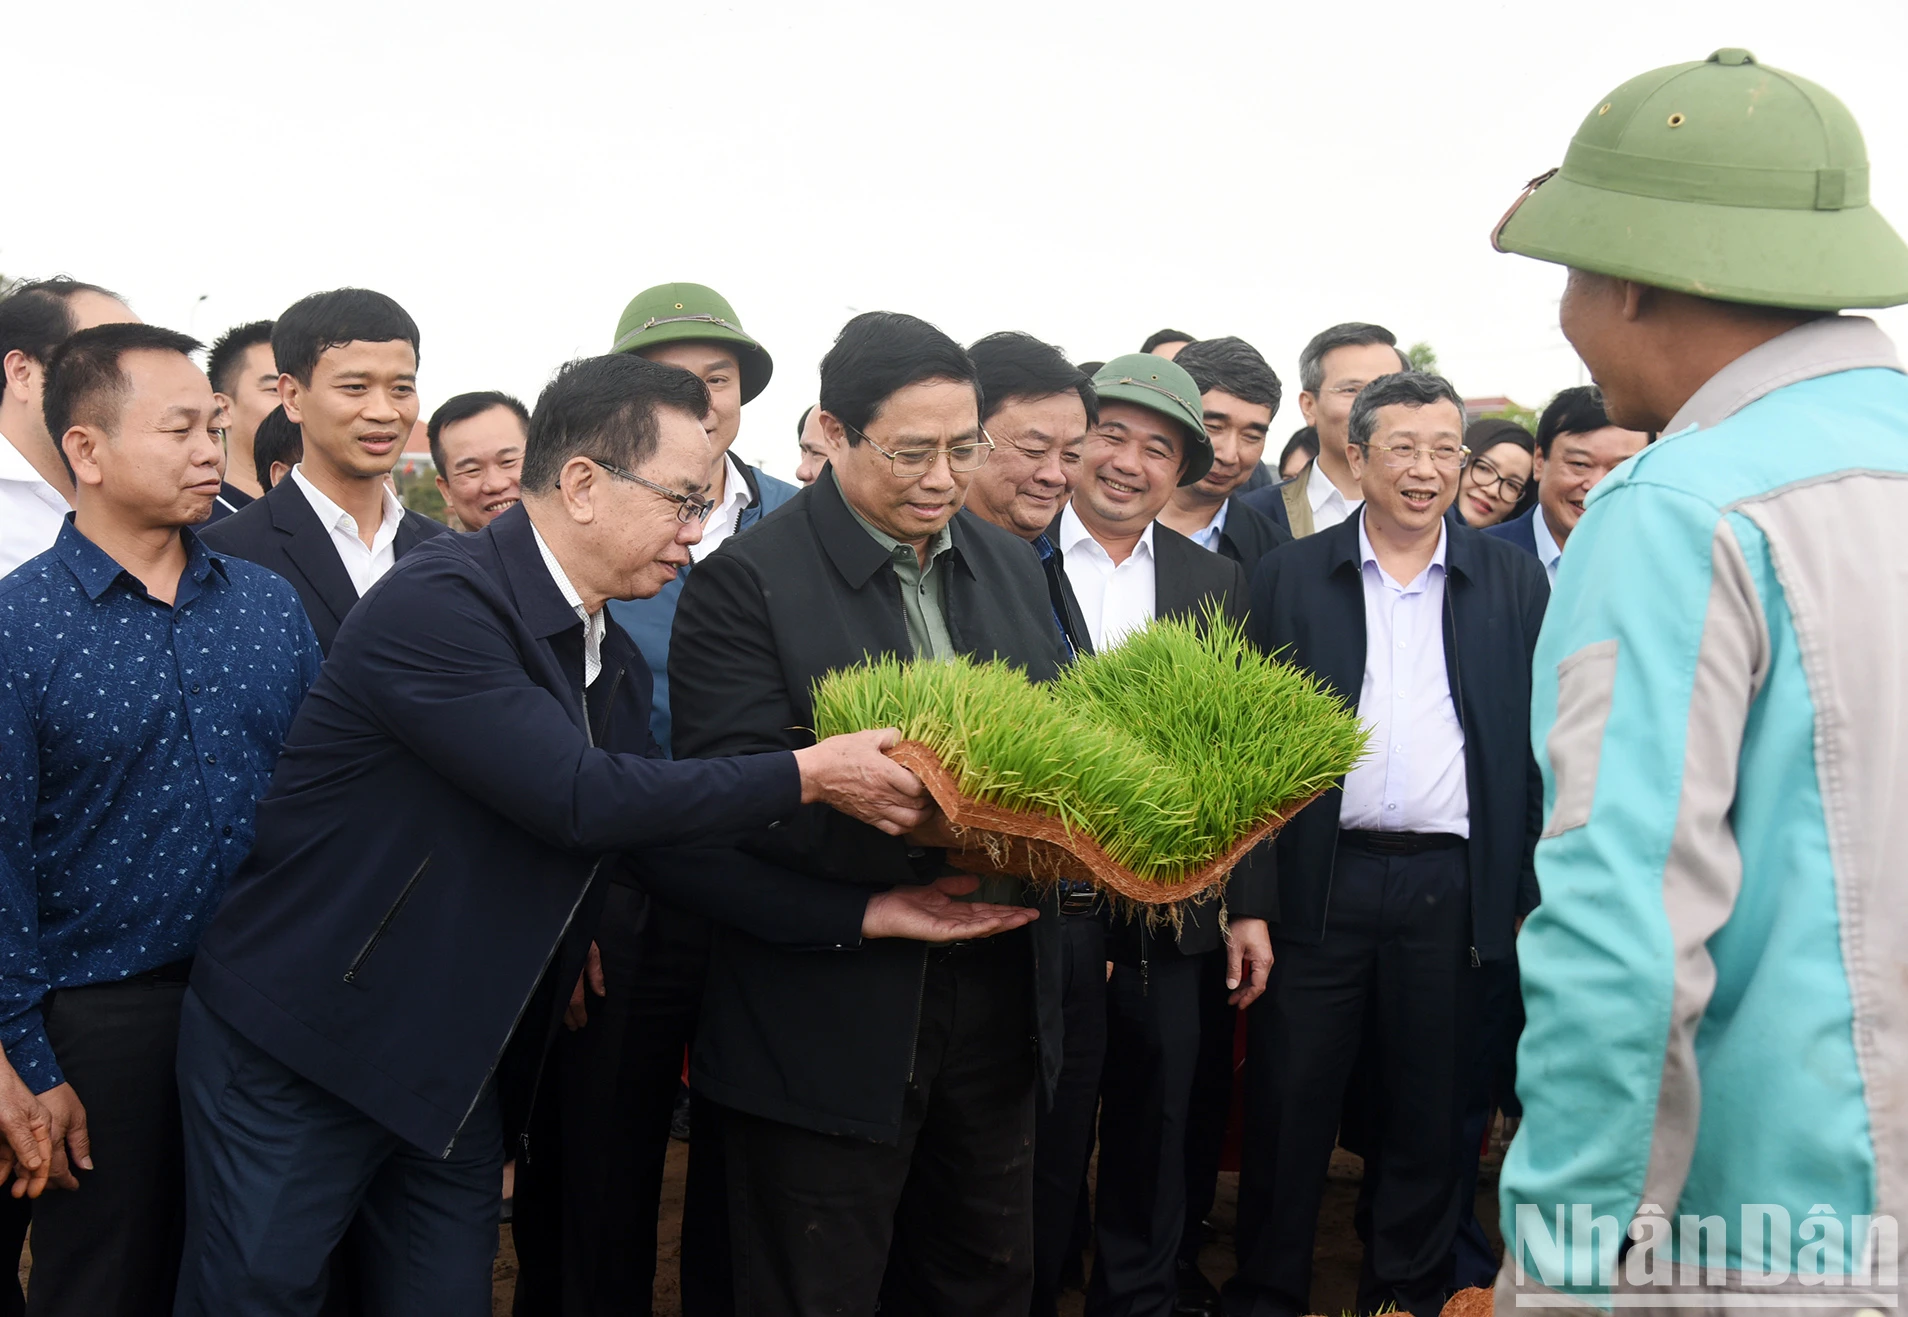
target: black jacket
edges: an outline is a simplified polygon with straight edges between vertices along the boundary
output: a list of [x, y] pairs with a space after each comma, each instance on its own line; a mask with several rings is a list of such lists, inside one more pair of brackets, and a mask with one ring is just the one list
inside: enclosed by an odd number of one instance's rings
[[[1533, 557], [1483, 533], [1447, 521], [1444, 637], [1447, 674], [1464, 734], [1470, 832], [1469, 858], [1473, 949], [1480, 960], [1500, 960], [1512, 952], [1514, 921], [1539, 902], [1532, 855], [1541, 825], [1542, 791], [1530, 744], [1531, 663], [1549, 592], [1544, 572]], [[1358, 516], [1285, 546], [1262, 560], [1253, 577], [1250, 630], [1256, 643], [1312, 672], [1354, 709], [1359, 699], [1367, 659]], [[1342, 801], [1342, 782], [1287, 824], [1276, 841], [1280, 937], [1315, 944], [1322, 940]]]
[[1254, 508], [1238, 495], [1227, 499], [1226, 521], [1220, 532], [1217, 551], [1241, 565], [1248, 576], [1265, 554], [1294, 539], [1288, 527]]
[[[403, 560], [353, 610], [296, 719], [257, 818], [257, 840], [199, 946], [192, 983], [209, 1008], [256, 1045], [423, 1151], [444, 1155], [494, 1070], [509, 1130], [521, 1127], [537, 1068], [588, 947], [592, 879], [605, 852], [721, 841], [790, 813], [799, 805], [799, 773], [786, 753], [703, 763], [660, 759], [649, 731], [649, 675], [632, 641], [611, 621], [584, 715], [582, 625], [546, 569], [521, 506], [474, 534], [441, 538]], [[711, 865], [701, 853], [648, 852], [627, 861], [641, 881], [689, 908], [747, 922], [758, 934], [825, 946], [858, 939], [865, 896], [744, 864]]]
[[[912, 653], [890, 557], [852, 517], [831, 469], [816, 483], [699, 564], [684, 588], [671, 641], [670, 669], [676, 752], [683, 755], [742, 754], [799, 747], [813, 741], [812, 682], [825, 673], [875, 655]], [[717, 928], [693, 1058], [695, 1089], [727, 1107], [827, 1133], [890, 1141], [897, 1137], [916, 1035], [926, 944], [889, 939], [826, 954], [781, 950], [740, 931]], [[960, 652], [1019, 663], [1037, 682], [1052, 679], [1066, 658], [1038, 557], [1030, 544], [964, 510], [951, 522], [952, 548], [940, 564], [948, 629]], [[826, 807], [812, 806], [743, 843], [750, 853], [863, 894], [931, 877], [937, 858]], [[1039, 1039], [1043, 1078], [1050, 1085], [1060, 1061], [1058, 923], [1051, 898], [1043, 898], [1044, 916], [1033, 925], [1036, 991], [1030, 1029]]]
[[[358, 602], [357, 592], [331, 538], [294, 479], [287, 477], [270, 491], [198, 532], [202, 540], [214, 551], [253, 562], [286, 578], [296, 589], [324, 653], [328, 655], [341, 623]], [[400, 522], [394, 544], [394, 555], [399, 561], [425, 540], [448, 533], [448, 527], [407, 509]]]

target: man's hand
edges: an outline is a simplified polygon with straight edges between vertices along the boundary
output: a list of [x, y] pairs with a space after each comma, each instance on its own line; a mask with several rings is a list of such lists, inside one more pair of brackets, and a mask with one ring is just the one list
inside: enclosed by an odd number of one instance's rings
[[52, 1165], [51, 1116], [42, 1102], [27, 1087], [10, 1065], [0, 1058], [0, 1132], [6, 1141], [0, 1148], [0, 1184], [11, 1174], [16, 1177], [11, 1192], [14, 1197], [37, 1196], [43, 1189]]
[[917, 846], [933, 848], [959, 849], [962, 843], [953, 826], [936, 802], [929, 800], [925, 820], [907, 833], [907, 839]]
[[920, 887], [896, 887], [868, 898], [861, 931], [863, 939], [898, 938], [933, 943], [948, 943], [992, 936], [1022, 926], [1038, 918], [1038, 911], [1031, 908], [959, 901], [953, 898], [974, 892], [980, 880], [972, 875], [954, 875]]
[[[93, 1170], [85, 1109], [70, 1084], [62, 1083], [40, 1095], [40, 1101], [50, 1116], [49, 1134], [51, 1154], [47, 1179], [60, 1188], [79, 1189], [79, 1181], [70, 1168], [74, 1166], [88, 1171]], [[30, 1184], [26, 1195], [37, 1196], [39, 1189]]]
[[1227, 936], [1227, 988], [1231, 990], [1228, 1002], [1243, 1009], [1259, 998], [1265, 990], [1273, 957], [1268, 925], [1262, 918], [1231, 918]]
[[928, 796], [918, 777], [881, 753], [899, 742], [898, 730], [891, 728], [832, 737], [794, 752], [802, 777], [802, 804], [822, 803], [898, 837], [920, 825], [927, 818]]
[[606, 996], [606, 989], [598, 944], [593, 941], [590, 945], [584, 970], [580, 975], [564, 1014], [564, 1026], [572, 1032], [583, 1027], [588, 1022], [585, 985], [598, 997]]

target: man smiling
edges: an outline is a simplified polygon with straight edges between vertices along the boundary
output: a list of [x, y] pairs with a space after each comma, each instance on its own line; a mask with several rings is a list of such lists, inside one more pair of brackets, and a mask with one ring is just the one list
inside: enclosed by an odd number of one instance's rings
[[495, 391], [458, 394], [441, 405], [428, 420], [427, 431], [439, 491], [465, 531], [479, 530], [520, 501], [520, 474], [529, 420], [528, 410], [513, 396]]
[[1562, 390], [1543, 411], [1536, 434], [1537, 454], [1534, 475], [1539, 487], [1538, 504], [1529, 513], [1488, 531], [1538, 556], [1554, 586], [1565, 543], [1582, 516], [1588, 495], [1619, 465], [1646, 447], [1650, 435], [1612, 424], [1595, 386], [1579, 386]]
[[447, 531], [443, 525], [401, 507], [387, 479], [417, 418], [418, 328], [410, 316], [391, 298], [370, 290], [349, 288], [311, 295], [290, 307], [275, 323], [271, 343], [285, 415], [303, 431], [303, 457], [288, 477], [264, 496], [204, 531], [207, 547], [270, 568], [293, 583], [325, 651], [361, 595], [417, 544]]

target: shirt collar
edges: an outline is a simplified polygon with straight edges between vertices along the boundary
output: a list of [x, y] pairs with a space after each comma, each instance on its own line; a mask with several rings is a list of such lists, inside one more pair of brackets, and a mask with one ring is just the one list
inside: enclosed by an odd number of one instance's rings
[[591, 617], [580, 595], [545, 539], [532, 522], [532, 531], [535, 543], [543, 562], [564, 600], [587, 626]]
[[[344, 530], [353, 535], [359, 535], [361, 530], [354, 517], [322, 492], [305, 476], [300, 463], [293, 466], [290, 473], [327, 530]], [[388, 483], [380, 482], [382, 497], [382, 518], [374, 539], [379, 545], [395, 537], [397, 527], [405, 511]]]
[[1540, 562], [1548, 569], [1561, 555], [1563, 550], [1550, 531], [1540, 503], [1531, 513], [1533, 537]]
[[1731, 362], [1698, 389], [1667, 424], [1663, 435], [1674, 435], [1692, 427], [1709, 428], [1777, 389], [1813, 378], [1858, 368], [1904, 369], [1893, 341], [1868, 317], [1840, 315], [1808, 321], [1764, 343]]
[[[1449, 531], [1444, 519], [1440, 518], [1438, 523], [1439, 533], [1438, 542], [1431, 559], [1422, 573], [1411, 582], [1402, 584], [1404, 593], [1412, 593], [1423, 588], [1434, 569], [1440, 576], [1446, 572]], [[1384, 569], [1379, 563], [1373, 546], [1367, 532], [1365, 514], [1361, 511], [1357, 518], [1359, 546], [1362, 566], [1369, 566], [1384, 575]]]
[[[880, 530], [869, 521], [843, 497], [843, 502], [854, 519], [873, 540], [884, 548], [890, 557], [894, 557], [898, 550], [914, 555], [914, 548]], [[952, 547], [951, 525], [945, 525], [928, 540], [927, 566], [931, 567], [938, 558]]]
[[[76, 529], [74, 514], [68, 513], [55, 540], [54, 551], [67, 566], [90, 600], [97, 601], [117, 583], [140, 598], [151, 598], [143, 583], [85, 535]], [[190, 528], [181, 528], [180, 535], [188, 557], [173, 607], [182, 606], [198, 594], [215, 570], [223, 581], [228, 576], [223, 561], [210, 553]]]
[[50, 487], [18, 448], [4, 434], [0, 434], [0, 480], [21, 482]]
[[1347, 499], [1330, 479], [1318, 466], [1315, 458], [1309, 469], [1306, 488], [1309, 505], [1315, 514], [1321, 510], [1336, 496], [1348, 510], [1360, 506], [1362, 499]]
[[752, 502], [748, 483], [736, 458], [730, 451], [724, 455], [727, 471], [724, 497], [711, 514], [712, 520], [730, 516], [732, 510], [737, 513]]
[[[1110, 555], [1092, 536], [1074, 510], [1073, 504], [1070, 500], [1063, 512], [1060, 525], [1060, 548], [1063, 554], [1073, 553], [1082, 543], [1091, 543], [1095, 550], [1110, 560]], [[1134, 550], [1135, 554], [1143, 554], [1148, 561], [1153, 559], [1154, 522], [1149, 521]]]

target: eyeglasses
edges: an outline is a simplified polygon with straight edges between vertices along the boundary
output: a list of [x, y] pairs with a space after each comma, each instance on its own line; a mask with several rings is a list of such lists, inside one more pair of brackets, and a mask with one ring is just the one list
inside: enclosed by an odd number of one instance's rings
[[985, 464], [995, 447], [993, 440], [983, 428], [979, 440], [960, 442], [946, 447], [914, 448], [892, 451], [883, 447], [863, 432], [844, 423], [844, 428], [853, 432], [877, 452], [889, 459], [895, 476], [899, 479], [914, 479], [929, 473], [939, 456], [946, 455], [950, 471], [960, 473], [976, 470]]
[[1470, 452], [1468, 448], [1451, 444], [1441, 444], [1428, 449], [1413, 444], [1373, 445], [1368, 442], [1358, 445], [1369, 453], [1374, 450], [1387, 468], [1400, 469], [1411, 466], [1420, 454], [1428, 454], [1435, 467], [1441, 470], [1456, 471]]
[[680, 524], [702, 523], [706, 521], [715, 505], [711, 499], [680, 492], [642, 477], [592, 455], [583, 455], [588, 460], [601, 467], [615, 477], [638, 484], [662, 496], [676, 504], [676, 518]]
[[1505, 501], [1514, 502], [1520, 498], [1527, 487], [1526, 480], [1505, 474], [1486, 458], [1480, 455], [1471, 458], [1467, 465], [1472, 474], [1472, 483], [1482, 491], [1497, 488]]

